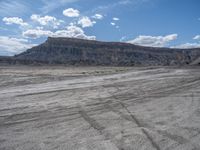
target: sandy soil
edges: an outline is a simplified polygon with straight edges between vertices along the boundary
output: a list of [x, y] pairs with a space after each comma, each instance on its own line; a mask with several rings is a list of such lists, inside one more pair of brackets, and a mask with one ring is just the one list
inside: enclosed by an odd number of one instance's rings
[[30, 67], [22, 66], [4, 67], [0, 66], [0, 150], [200, 150], [200, 68], [146, 68], [88, 67]]

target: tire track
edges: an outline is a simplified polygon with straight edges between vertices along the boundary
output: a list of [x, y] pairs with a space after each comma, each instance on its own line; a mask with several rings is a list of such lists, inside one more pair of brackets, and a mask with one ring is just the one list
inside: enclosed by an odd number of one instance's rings
[[[131, 121], [135, 123], [136, 124], [138, 128], [140, 128], [142, 132], [150, 142], [153, 148], [155, 148], [157, 150], [161, 150], [159, 146], [153, 139], [146, 130], [145, 130], [140, 122], [135, 115], [132, 114], [123, 102], [119, 101], [117, 97], [115, 97], [115, 95], [111, 93], [108, 91], [107, 91], [111, 96], [112, 97], [118, 102], [116, 103], [119, 103], [122, 107], [129, 115], [131, 117]], [[108, 104], [106, 104], [108, 109], [116, 113], [116, 111]], [[118, 111], [118, 114], [121, 114], [119, 115], [129, 121], [130, 121], [129, 118], [128, 120], [126, 116], [125, 118], [125, 115], [121, 112], [119, 113]], [[117, 90], [117, 92], [121, 90], [117, 87], [115, 87]], [[100, 95], [99, 98], [101, 99]]]
[[[156, 129], [152, 127], [147, 124], [143, 125], [145, 124], [140, 123], [140, 122], [136, 117], [136, 116], [132, 114], [126, 106], [126, 104], [120, 101], [118, 97], [114, 95], [116, 93], [121, 90], [117, 87], [115, 87], [117, 90], [118, 91], [114, 93], [110, 93], [111, 97], [115, 99], [126, 111], [129, 115], [130, 117], [129, 117], [122, 112], [118, 110], [117, 110], [108, 104], [107, 105], [108, 108], [112, 111], [118, 114], [125, 119], [129, 121], [131, 121], [137, 124], [138, 127], [141, 128], [142, 132], [144, 133], [151, 143], [153, 147], [157, 149], [158, 150], [160, 150], [160, 148], [158, 144], [154, 142], [153, 138], [150, 136], [146, 129], [147, 126], [147, 129], [157, 133], [170, 139], [180, 144], [180, 145], [182, 144], [189, 143], [193, 146], [195, 150], [199, 150], [200, 148], [200, 146], [192, 143], [187, 139], [181, 136], [177, 135], [173, 135], [165, 131], [160, 130], [156, 130]], [[178, 86], [175, 90], [171, 89], [166, 91], [159, 92], [159, 94], [166, 93], [164, 92], [174, 91], [179, 88], [180, 89]], [[190, 85], [191, 84], [190, 82], [188, 86], [186, 85], [188, 84], [181, 86], [183, 89], [186, 87], [190, 88], [189, 87], [194, 86], [194, 84]], [[199, 79], [195, 79], [192, 83], [198, 81], [199, 81]], [[194, 101], [192, 97], [192, 102]], [[195, 85], [198, 84], [197, 82]], [[155, 94], [154, 92], [152, 95]], [[131, 116], [132, 119], [130, 119]], [[162, 97], [161, 95], [160, 97]]]
[[79, 112], [83, 119], [94, 129], [101, 135], [106, 139], [104, 140], [108, 140], [115, 145], [118, 149], [119, 150], [125, 150], [118, 144], [119, 142], [119, 141], [114, 139], [114, 137], [110, 134], [109, 133], [104, 131], [105, 127], [101, 126], [95, 119], [91, 118], [83, 108], [84, 107], [80, 106], [80, 110]]

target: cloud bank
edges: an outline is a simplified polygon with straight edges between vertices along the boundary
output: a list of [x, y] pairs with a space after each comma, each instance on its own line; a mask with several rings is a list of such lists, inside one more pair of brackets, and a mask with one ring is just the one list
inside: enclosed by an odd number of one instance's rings
[[5, 17], [1, 20], [4, 22], [8, 25], [15, 24], [22, 26], [27, 26], [28, 24], [24, 22], [22, 18], [16, 17]]
[[128, 41], [128, 43], [130, 43], [138, 45], [146, 46], [159, 47], [163, 47], [165, 46], [170, 42], [174, 40], [176, 40], [178, 35], [176, 34], [169, 34], [171, 35], [161, 36], [151, 36], [141, 35], [132, 40]]
[[12, 38], [5, 36], [0, 36], [0, 49], [11, 54], [14, 54], [19, 53], [32, 47], [36, 45], [34, 44], [30, 44], [27, 39], [17, 38]]
[[57, 20], [55, 17], [46, 15], [47, 16], [41, 17], [40, 15], [34, 14], [32, 16], [31, 14], [31, 18], [30, 16], [31, 20], [32, 20], [39, 23], [40, 25], [47, 26], [52, 26], [54, 28], [59, 28], [57, 27], [61, 24], [62, 20]]
[[58, 30], [54, 32], [53, 32], [49, 30], [35, 29], [31, 29], [23, 32], [23, 36], [27, 38], [38, 39], [36, 38], [45, 37], [63, 37], [76, 38], [92, 40], [94, 40], [97, 38], [94, 36], [87, 36], [83, 30], [79, 27], [72, 25], [68, 26], [67, 25], [66, 29], [62, 30]]

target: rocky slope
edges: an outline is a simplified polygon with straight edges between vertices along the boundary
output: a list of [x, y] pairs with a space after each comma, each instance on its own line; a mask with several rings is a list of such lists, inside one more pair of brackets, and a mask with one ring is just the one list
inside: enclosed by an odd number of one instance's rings
[[54, 64], [84, 65], [120, 65], [124, 66], [143, 65], [187, 65], [192, 63], [197, 60], [200, 56], [200, 48], [196, 49], [172, 49], [166, 48], [144, 47], [126, 43], [114, 42], [104, 42], [87, 40], [68, 38], [51, 38], [49, 37], [46, 42], [38, 46], [32, 48], [18, 55], [14, 56], [12, 62], [17, 63], [34, 64], [36, 63]]

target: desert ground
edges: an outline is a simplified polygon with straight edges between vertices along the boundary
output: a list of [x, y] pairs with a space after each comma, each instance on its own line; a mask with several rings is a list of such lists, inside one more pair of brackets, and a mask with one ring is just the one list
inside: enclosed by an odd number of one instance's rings
[[84, 67], [42, 66], [38, 67], [30, 66], [0, 66], [0, 150], [200, 150], [200, 68], [196, 67], [191, 68], [165, 67]]

